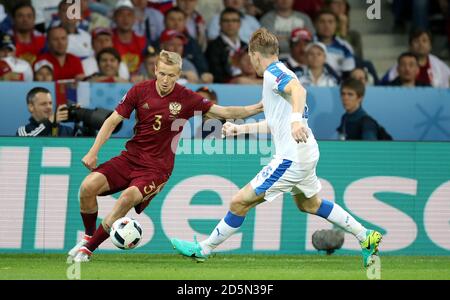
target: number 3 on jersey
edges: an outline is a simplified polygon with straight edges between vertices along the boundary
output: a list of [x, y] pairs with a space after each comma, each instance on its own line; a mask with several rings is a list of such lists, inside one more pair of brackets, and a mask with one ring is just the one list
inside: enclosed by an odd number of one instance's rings
[[153, 124], [153, 128], [155, 131], [159, 131], [161, 128], [162, 122], [161, 124], [162, 115], [155, 115], [155, 123]]

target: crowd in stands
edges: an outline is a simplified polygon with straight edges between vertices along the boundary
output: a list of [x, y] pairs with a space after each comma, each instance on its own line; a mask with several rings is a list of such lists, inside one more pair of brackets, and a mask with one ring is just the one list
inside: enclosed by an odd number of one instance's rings
[[412, 21], [408, 52], [399, 53], [397, 63], [380, 79], [373, 64], [364, 57], [361, 34], [350, 25], [350, 4], [345, 0], [225, 0], [221, 1], [187, 0], [81, 0], [79, 9], [73, 6], [74, 1], [58, 0], [0, 1], [0, 40], [0, 80], [13, 81], [65, 81], [126, 82], [137, 83], [143, 80], [155, 78], [154, 67], [158, 51], [163, 49], [179, 53], [183, 58], [181, 84], [192, 83], [208, 84], [213, 83], [258, 84], [262, 82], [251, 66], [247, 52], [247, 46], [252, 32], [263, 26], [276, 34], [280, 42], [280, 59], [297, 74], [304, 86], [336, 87], [349, 77], [363, 81], [365, 85], [420, 86], [449, 87], [450, 69], [446, 63], [432, 53], [432, 35], [433, 23], [423, 11], [432, 9], [431, 3], [437, 2], [437, 10], [442, 12], [443, 24], [447, 26], [449, 8], [447, 0], [426, 1], [414, 0], [410, 8], [401, 0], [393, 0], [393, 8], [396, 30], [402, 30], [407, 19]]

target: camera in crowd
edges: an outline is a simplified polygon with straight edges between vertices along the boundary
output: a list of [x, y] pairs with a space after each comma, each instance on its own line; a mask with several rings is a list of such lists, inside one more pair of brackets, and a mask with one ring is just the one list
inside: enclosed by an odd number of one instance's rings
[[[97, 132], [101, 127], [106, 119], [113, 113], [113, 111], [101, 108], [90, 109], [86, 108], [82, 108], [74, 104], [72, 104], [67, 106], [68, 114], [68, 119], [64, 122], [74, 122], [77, 130], [75, 130], [75, 135], [90, 136], [95, 136]], [[113, 133], [117, 133], [122, 128], [122, 122], [114, 129]], [[82, 125], [79, 124], [82, 123]]]

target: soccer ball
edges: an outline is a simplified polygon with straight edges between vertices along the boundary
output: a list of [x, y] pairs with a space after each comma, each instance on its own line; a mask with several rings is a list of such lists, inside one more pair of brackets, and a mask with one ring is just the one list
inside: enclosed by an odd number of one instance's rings
[[139, 243], [141, 239], [142, 235], [142, 229], [140, 224], [135, 220], [131, 218], [127, 217], [122, 217], [115, 221], [112, 226], [110, 233], [110, 237], [114, 245], [121, 249], [125, 250], [129, 250], [135, 248]]

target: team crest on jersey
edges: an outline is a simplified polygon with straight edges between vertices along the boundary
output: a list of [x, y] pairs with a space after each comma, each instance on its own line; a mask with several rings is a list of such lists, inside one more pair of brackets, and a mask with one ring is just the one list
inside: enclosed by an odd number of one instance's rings
[[262, 178], [266, 178], [271, 174], [272, 168], [271, 166], [266, 166], [261, 172], [261, 174]]
[[182, 108], [182, 105], [178, 102], [170, 102], [169, 105], [169, 110], [171, 115], [173, 116], [177, 116], [180, 112]]

